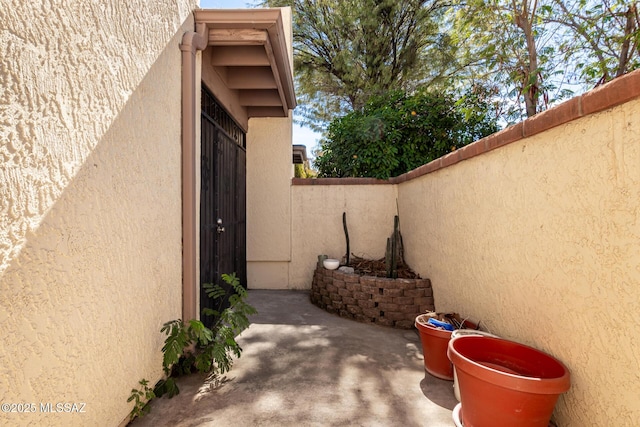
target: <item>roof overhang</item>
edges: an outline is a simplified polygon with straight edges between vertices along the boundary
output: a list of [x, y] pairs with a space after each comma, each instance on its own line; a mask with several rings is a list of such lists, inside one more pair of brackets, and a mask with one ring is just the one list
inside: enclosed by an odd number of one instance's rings
[[196, 24], [205, 24], [207, 29], [208, 45], [213, 47], [211, 64], [229, 90], [235, 92], [240, 106], [246, 109], [247, 117], [287, 117], [290, 111], [296, 107], [296, 102], [293, 83], [293, 70], [290, 59], [290, 52], [285, 35], [281, 9], [203, 9], [194, 11]]
[[305, 145], [293, 144], [292, 149], [293, 154], [292, 159], [294, 164], [304, 164], [308, 159]]

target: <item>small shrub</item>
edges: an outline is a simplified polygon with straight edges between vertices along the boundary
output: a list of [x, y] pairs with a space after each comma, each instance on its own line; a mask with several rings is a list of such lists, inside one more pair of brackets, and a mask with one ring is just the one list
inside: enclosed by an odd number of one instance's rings
[[133, 388], [130, 396], [127, 400], [127, 402], [135, 401], [134, 407], [130, 413], [130, 417], [132, 420], [136, 417], [141, 417], [145, 415], [149, 412], [150, 408], [148, 404], [150, 400], [156, 397], [154, 391], [148, 385], [148, 381], [145, 379], [138, 381], [141, 386], [140, 390]]
[[424, 92], [408, 95], [401, 91], [391, 91], [383, 95], [372, 97], [362, 110], [354, 111], [330, 122], [326, 138], [321, 143], [320, 152], [314, 163], [320, 177], [372, 177], [386, 179], [409, 171], [498, 130], [496, 122], [489, 113], [489, 107], [481, 94], [471, 93], [457, 99], [449, 95]]
[[250, 325], [248, 317], [256, 313], [256, 309], [246, 302], [247, 292], [241, 285], [235, 274], [223, 274], [221, 279], [231, 286], [234, 292], [229, 298], [229, 307], [222, 309], [227, 292], [221, 286], [208, 283], [203, 286], [208, 296], [218, 302], [218, 309], [204, 309], [202, 314], [214, 316], [214, 322], [210, 328], [204, 325], [201, 321], [193, 319], [185, 323], [180, 319], [172, 320], [164, 324], [161, 331], [167, 335], [162, 349], [163, 355], [163, 368], [165, 377], [157, 382], [153, 389], [148, 388], [148, 381], [144, 379], [140, 381], [141, 389], [132, 389], [128, 402], [135, 401], [134, 407], [130, 414], [131, 419], [143, 416], [149, 411], [148, 402], [155, 397], [161, 397], [165, 395], [170, 398], [180, 393], [175, 378], [179, 376], [195, 372], [221, 374], [229, 371], [233, 364], [233, 356], [241, 357], [242, 349], [234, 338]]

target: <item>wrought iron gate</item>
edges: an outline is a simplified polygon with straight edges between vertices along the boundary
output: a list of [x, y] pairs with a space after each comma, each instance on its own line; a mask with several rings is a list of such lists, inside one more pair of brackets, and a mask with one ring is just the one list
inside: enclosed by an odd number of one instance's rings
[[[201, 118], [201, 180], [200, 213], [200, 310], [206, 307], [216, 309], [220, 308], [206, 294], [202, 287], [203, 283], [216, 283], [228, 290], [227, 295], [231, 295], [231, 290], [221, 279], [222, 274], [236, 273], [242, 285], [246, 287], [246, 145], [245, 134], [203, 85], [202, 89]], [[208, 316], [200, 316], [204, 323], [209, 325], [213, 319]]]

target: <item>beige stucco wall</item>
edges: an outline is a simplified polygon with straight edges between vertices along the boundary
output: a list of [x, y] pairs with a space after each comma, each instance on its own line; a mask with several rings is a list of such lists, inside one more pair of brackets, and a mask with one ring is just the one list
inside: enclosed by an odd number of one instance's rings
[[[387, 238], [392, 234], [396, 209], [397, 188], [393, 185], [303, 185], [292, 187], [292, 255], [289, 276], [289, 284], [290, 288], [310, 289], [318, 255], [324, 254], [340, 260], [346, 253], [346, 244], [342, 219], [343, 211], [346, 215], [350, 244], [350, 252], [363, 258], [378, 259], [384, 257]], [[401, 217], [401, 229], [404, 230], [405, 225]]]
[[[291, 257], [291, 194], [290, 183], [293, 176], [292, 161], [292, 112], [287, 118], [251, 118], [248, 122], [246, 161], [247, 169], [246, 175], [247, 199], [247, 282], [249, 289], [285, 289], [290, 288], [288, 276]], [[292, 51], [291, 7], [281, 8], [286, 41], [290, 57], [290, 64], [293, 64]]]
[[636, 100], [619, 107], [580, 119], [400, 185], [398, 191], [407, 262], [422, 275], [431, 278], [437, 310], [457, 311], [478, 320], [495, 334], [531, 345], [551, 353], [567, 364], [572, 374], [572, 389], [559, 400], [555, 416], [557, 424], [564, 427], [604, 426], [635, 426], [640, 418], [640, 332], [640, 125], [640, 101]]
[[[114, 426], [125, 419], [132, 406], [125, 401], [141, 377], [155, 382], [161, 374], [162, 323], [180, 316], [181, 300], [180, 51], [178, 45], [185, 30], [194, 28], [189, 14], [197, 1], [104, 1], [20, 2], [1, 0], [0, 11], [0, 165], [0, 334], [3, 338], [0, 355], [0, 402], [36, 403], [38, 414], [0, 414], [0, 425], [43, 425]], [[75, 402], [86, 403], [81, 414], [40, 414], [39, 403]]]
[[292, 175], [291, 165], [292, 155], [292, 118], [253, 118], [249, 120], [249, 130], [247, 134], [247, 160], [247, 277], [249, 289], [261, 289], [288, 288], [288, 266], [291, 255], [291, 193], [290, 186]]

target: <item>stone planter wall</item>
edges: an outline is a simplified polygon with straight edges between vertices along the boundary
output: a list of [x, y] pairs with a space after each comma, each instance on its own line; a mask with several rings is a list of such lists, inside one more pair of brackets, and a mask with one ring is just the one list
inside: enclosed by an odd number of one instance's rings
[[311, 302], [321, 308], [346, 318], [366, 323], [372, 323], [404, 329], [409, 329], [413, 327], [416, 316], [429, 310], [434, 310], [434, 302], [430, 279], [392, 279], [344, 273], [336, 270], [328, 270], [322, 267], [317, 267], [314, 274], [311, 292]]

